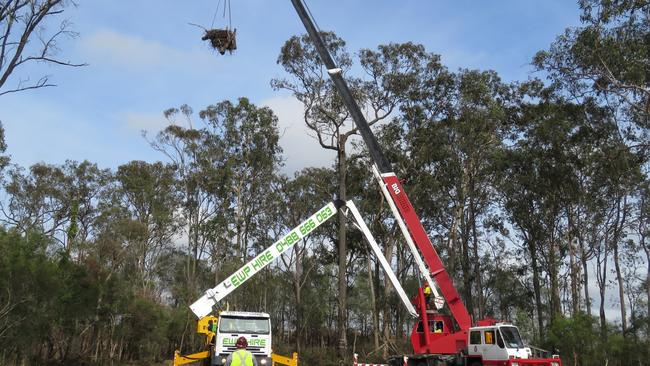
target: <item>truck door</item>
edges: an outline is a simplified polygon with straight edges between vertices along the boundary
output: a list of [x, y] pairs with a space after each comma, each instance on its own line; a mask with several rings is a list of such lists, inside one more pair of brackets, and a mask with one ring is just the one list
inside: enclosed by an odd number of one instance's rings
[[484, 340], [482, 356], [484, 360], [489, 360], [493, 361], [502, 360], [507, 360], [508, 356], [507, 352], [504, 346], [503, 340], [497, 328], [493, 328], [489, 329], [485, 329], [483, 332], [483, 340]]

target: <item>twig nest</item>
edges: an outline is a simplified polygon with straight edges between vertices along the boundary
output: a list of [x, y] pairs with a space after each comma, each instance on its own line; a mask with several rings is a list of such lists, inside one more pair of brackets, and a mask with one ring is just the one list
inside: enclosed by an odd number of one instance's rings
[[218, 51], [222, 56], [227, 51], [231, 53], [237, 49], [236, 42], [236, 30], [224, 29], [213, 29], [209, 30], [206, 30], [201, 40], [209, 40], [213, 48]]

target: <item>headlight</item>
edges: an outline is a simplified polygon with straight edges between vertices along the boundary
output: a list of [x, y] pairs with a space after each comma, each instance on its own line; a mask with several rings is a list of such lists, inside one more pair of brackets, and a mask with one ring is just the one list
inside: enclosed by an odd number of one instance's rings
[[550, 366], [559, 366], [559, 363], [557, 362], [552, 362], [551, 361]]
[[225, 364], [227, 360], [226, 358], [222, 358], [221, 361], [222, 364]]
[[513, 362], [512, 361], [511, 366], [519, 366], [519, 363], [517, 362]]
[[[260, 362], [261, 365], [265, 365], [267, 362], [267, 360], [266, 359], [262, 359]], [[557, 366], [556, 364], [555, 366]]]

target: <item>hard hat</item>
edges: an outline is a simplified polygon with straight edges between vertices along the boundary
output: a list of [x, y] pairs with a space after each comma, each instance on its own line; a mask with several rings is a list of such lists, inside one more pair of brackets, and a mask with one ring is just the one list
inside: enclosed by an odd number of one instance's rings
[[240, 336], [242, 337], [239, 337], [236, 343], [236, 347], [239, 348], [247, 348], [248, 344], [247, 340], [244, 336]]

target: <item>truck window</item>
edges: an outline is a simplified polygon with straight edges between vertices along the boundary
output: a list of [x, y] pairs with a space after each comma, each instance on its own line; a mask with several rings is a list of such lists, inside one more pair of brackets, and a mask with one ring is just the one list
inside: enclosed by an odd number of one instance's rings
[[503, 338], [500, 331], [497, 331], [496, 334], [497, 341], [497, 345], [501, 348], [504, 348], [504, 343]]
[[470, 344], [481, 344], [481, 332], [479, 331], [471, 331], [470, 334]]
[[495, 341], [494, 336], [494, 330], [487, 330], [484, 332], [485, 344], [494, 344]]
[[[444, 328], [444, 322], [440, 321], [429, 320], [429, 332], [432, 333], [442, 333]], [[420, 321], [418, 324], [416, 331], [419, 333], [423, 333], [424, 332], [423, 327], [423, 323]]]
[[499, 328], [503, 336], [506, 348], [523, 348], [524, 345], [517, 328], [513, 326], [505, 326]]
[[270, 322], [269, 318], [256, 318], [250, 317], [242, 318], [222, 316], [220, 319], [219, 327], [219, 331], [223, 333], [236, 333], [259, 334], [270, 334], [269, 322]]
[[431, 332], [436, 333], [443, 333], [444, 328], [444, 324], [443, 321], [435, 321], [433, 325], [433, 328], [431, 328]]

